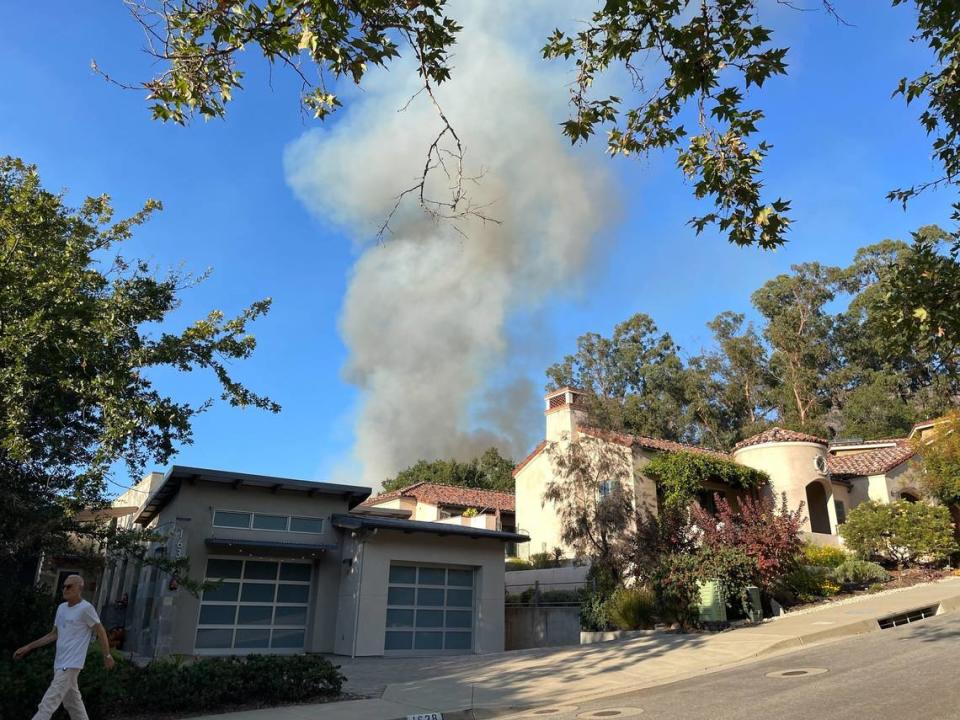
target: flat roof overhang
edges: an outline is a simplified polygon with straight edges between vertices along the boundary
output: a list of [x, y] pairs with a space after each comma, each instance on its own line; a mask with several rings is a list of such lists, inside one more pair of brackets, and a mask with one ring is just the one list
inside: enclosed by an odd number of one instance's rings
[[517, 533], [483, 529], [451, 524], [408, 520], [369, 515], [349, 514], [332, 514], [332, 524], [336, 527], [347, 530], [376, 529], [396, 530], [406, 533], [424, 533], [442, 536], [463, 536], [475, 539], [491, 539], [507, 542], [523, 543], [529, 541], [529, 536]]
[[244, 553], [257, 552], [265, 552], [289, 557], [308, 558], [318, 558], [328, 551], [337, 549], [337, 545], [331, 544], [320, 544], [290, 543], [278, 541], [267, 541], [252, 539], [209, 537], [204, 542], [208, 548]]
[[235, 490], [244, 487], [256, 487], [269, 490], [275, 493], [281, 490], [301, 492], [311, 497], [318, 494], [348, 499], [348, 505], [351, 509], [370, 496], [371, 489], [366, 487], [300, 480], [270, 476], [174, 465], [166, 474], [160, 485], [146, 501], [136, 520], [138, 524], [147, 525], [176, 494], [184, 481], [191, 483], [201, 481], [231, 485]]

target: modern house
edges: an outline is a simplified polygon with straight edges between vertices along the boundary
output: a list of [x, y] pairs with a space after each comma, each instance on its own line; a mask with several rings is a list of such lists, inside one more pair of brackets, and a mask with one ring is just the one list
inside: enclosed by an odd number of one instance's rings
[[[557, 508], [543, 500], [545, 489], [556, 473], [551, 454], [570, 442], [589, 437], [622, 458], [622, 471], [616, 480], [632, 494], [635, 504], [656, 513], [658, 500], [655, 482], [644, 474], [643, 468], [656, 454], [682, 451], [707, 454], [765, 471], [771, 482], [761, 491], [769, 496], [786, 495], [788, 504], [794, 509], [804, 502], [808, 539], [823, 544], [839, 544], [837, 526], [844, 521], [848, 511], [866, 499], [888, 502], [902, 498], [915, 500], [920, 498], [916, 485], [918, 469], [914, 461], [914, 437], [928, 438], [935, 430], [936, 420], [916, 425], [909, 437], [881, 441], [833, 443], [812, 435], [775, 427], [737, 443], [729, 454], [702, 447], [631, 434], [606, 431], [591, 426], [583, 392], [566, 386], [545, 395], [546, 438], [514, 468], [517, 524], [531, 537], [523, 553], [548, 552], [559, 546], [563, 551]], [[704, 503], [716, 492], [734, 497], [738, 491], [715, 482], [704, 489]]]
[[[517, 532], [515, 516], [515, 498], [513, 493], [468, 488], [428, 482], [420, 482], [400, 489], [370, 497], [354, 509], [355, 513], [382, 515], [422, 521], [447, 523], [510, 532]], [[507, 543], [506, 554], [510, 556], [516, 555], [517, 543]]]
[[129, 560], [111, 564], [104, 573], [98, 600], [107, 625], [109, 616], [126, 628], [126, 649], [142, 656], [323, 652], [354, 656], [383, 655], [489, 653], [504, 649], [504, 543], [525, 543], [525, 536], [496, 529], [353, 512], [369, 497], [369, 488], [179, 466], [162, 475], [152, 474], [118, 501], [138, 509], [120, 522], [132, 522], [164, 536], [150, 551], [170, 557], [189, 557], [191, 578], [211, 583], [198, 595], [190, 594], [177, 579], [150, 565], [138, 565]]

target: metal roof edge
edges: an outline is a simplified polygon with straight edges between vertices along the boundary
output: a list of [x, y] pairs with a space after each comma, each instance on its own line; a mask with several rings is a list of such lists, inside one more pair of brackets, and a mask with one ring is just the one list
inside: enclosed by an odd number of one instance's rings
[[442, 523], [395, 519], [366, 515], [335, 513], [331, 519], [333, 525], [342, 529], [355, 530], [364, 528], [396, 530], [407, 532], [420, 532], [441, 535], [458, 535], [475, 538], [484, 538], [495, 539], [507, 542], [529, 542], [529, 536], [517, 533], [492, 530]]

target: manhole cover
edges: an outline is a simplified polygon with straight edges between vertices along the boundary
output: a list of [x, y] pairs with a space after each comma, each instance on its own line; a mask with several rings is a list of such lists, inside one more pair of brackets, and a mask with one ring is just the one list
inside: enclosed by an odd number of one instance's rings
[[796, 668], [784, 670], [766, 673], [766, 677], [773, 678], [784, 678], [807, 677], [827, 673], [829, 669], [821, 668]]
[[634, 717], [642, 713], [643, 709], [636, 707], [614, 707], [582, 712], [577, 717], [578, 720], [602, 720], [608, 718], [624, 719]]

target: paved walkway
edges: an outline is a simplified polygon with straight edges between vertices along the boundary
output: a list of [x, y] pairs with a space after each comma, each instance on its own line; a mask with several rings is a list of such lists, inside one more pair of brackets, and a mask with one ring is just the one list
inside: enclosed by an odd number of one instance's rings
[[450, 712], [471, 708], [520, 708], [553, 701], [562, 693], [564, 700], [581, 700], [664, 684], [750, 661], [758, 657], [878, 629], [876, 618], [939, 603], [947, 613], [960, 610], [960, 578], [952, 577], [939, 582], [860, 599], [723, 633], [687, 634], [652, 633], [633, 639], [578, 647], [507, 652], [492, 655], [431, 658], [387, 658], [335, 659], [347, 676], [346, 692], [374, 697], [363, 700], [286, 707], [205, 717], [199, 720], [390, 720], [419, 712], [435, 711]]

